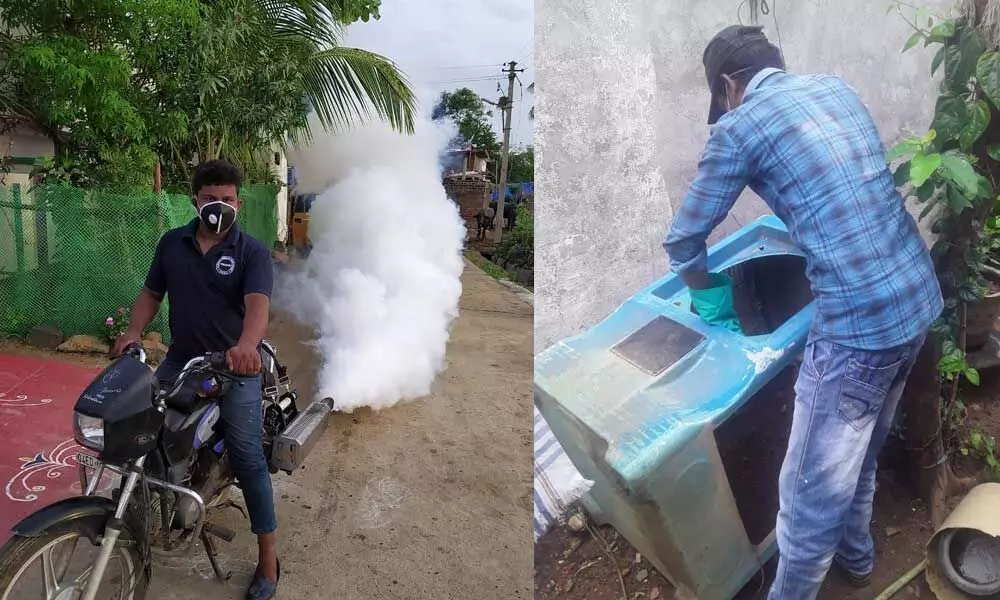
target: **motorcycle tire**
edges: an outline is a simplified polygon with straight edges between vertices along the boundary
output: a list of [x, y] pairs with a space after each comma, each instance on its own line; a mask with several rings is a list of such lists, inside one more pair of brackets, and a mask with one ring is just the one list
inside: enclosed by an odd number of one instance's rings
[[[100, 523], [95, 523], [95, 518], [91, 517], [61, 523], [36, 536], [26, 537], [14, 535], [0, 549], [0, 599], [6, 600], [12, 592], [12, 584], [16, 584], [21, 574], [33, 568], [33, 563], [38, 562], [42, 551], [51, 544], [74, 533], [80, 536], [79, 545], [90, 544], [88, 532], [93, 532], [96, 526], [102, 529], [105, 519], [99, 519]], [[131, 593], [125, 596], [126, 600], [144, 600], [149, 583], [148, 572], [144, 567], [138, 547], [133, 544], [129, 546], [118, 546], [115, 553], [127, 553], [123, 556], [130, 565], [135, 584]], [[137, 538], [126, 525], [118, 538], [123, 541], [133, 541]], [[112, 555], [113, 562], [116, 555]]]

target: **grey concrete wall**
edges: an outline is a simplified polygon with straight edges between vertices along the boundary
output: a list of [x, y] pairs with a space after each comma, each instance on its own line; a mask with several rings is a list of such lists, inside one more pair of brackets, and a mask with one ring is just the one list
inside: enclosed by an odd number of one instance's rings
[[[708, 95], [701, 58], [705, 45], [718, 30], [737, 21], [737, 0], [536, 0], [536, 135], [538, 200], [536, 210], [535, 351], [599, 322], [637, 290], [664, 274], [668, 268], [661, 244], [673, 215], [693, 177], [707, 134]], [[911, 32], [897, 13], [885, 13], [888, 3], [865, 0], [770, 0], [772, 14], [759, 16], [773, 42], [780, 38], [789, 71], [837, 73], [854, 86], [868, 105], [887, 144], [909, 131], [922, 131], [928, 127], [937, 89], [929, 77], [931, 52], [918, 47], [904, 55], [899, 52]], [[768, 211], [760, 200], [747, 191], [709, 243]], [[940, 13], [951, 10], [952, 1], [929, 0], [925, 5]]]

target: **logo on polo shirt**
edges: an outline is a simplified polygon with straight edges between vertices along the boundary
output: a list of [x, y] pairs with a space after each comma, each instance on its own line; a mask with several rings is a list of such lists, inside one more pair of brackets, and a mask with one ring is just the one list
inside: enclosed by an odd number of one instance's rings
[[230, 256], [221, 256], [215, 264], [215, 269], [219, 275], [227, 276], [233, 273], [235, 269], [236, 262], [234, 258]]

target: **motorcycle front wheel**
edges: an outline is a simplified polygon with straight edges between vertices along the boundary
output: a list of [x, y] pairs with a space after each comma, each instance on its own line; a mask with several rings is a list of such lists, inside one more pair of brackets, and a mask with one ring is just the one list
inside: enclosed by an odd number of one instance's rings
[[[76, 600], [81, 597], [99, 548], [86, 536], [91, 524], [82, 519], [77, 522], [62, 523], [56, 530], [46, 531], [37, 536], [28, 537], [14, 536], [0, 550], [0, 600]], [[134, 545], [134, 538], [126, 528], [118, 539], [132, 545], [116, 547], [106, 568], [96, 597], [102, 600], [142, 600], [145, 596], [147, 581], [138, 549]]]

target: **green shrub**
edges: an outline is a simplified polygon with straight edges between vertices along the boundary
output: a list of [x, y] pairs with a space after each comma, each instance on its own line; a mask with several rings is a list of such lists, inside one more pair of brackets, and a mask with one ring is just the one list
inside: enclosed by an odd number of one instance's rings
[[520, 269], [533, 269], [533, 217], [524, 205], [518, 207], [515, 227], [501, 242], [496, 251], [497, 261], [506, 263], [506, 267], [511, 270]]

